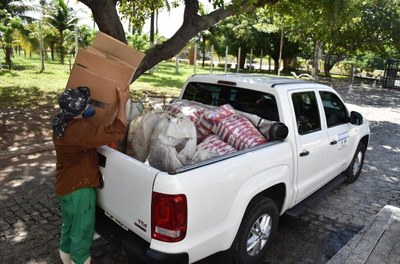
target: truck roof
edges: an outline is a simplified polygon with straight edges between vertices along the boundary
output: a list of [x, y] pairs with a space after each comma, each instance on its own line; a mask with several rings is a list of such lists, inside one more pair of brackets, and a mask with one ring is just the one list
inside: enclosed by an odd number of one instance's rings
[[[259, 87], [260, 90], [264, 90], [266, 88], [293, 89], [297, 88], [304, 88], [311, 85], [314, 87], [321, 87], [328, 88], [330, 87], [311, 81], [282, 77], [277, 77], [275, 76], [256, 74], [228, 73], [230, 74], [198, 74], [192, 75], [189, 81], [194, 81], [212, 83], [221, 83], [227, 85], [246, 87], [250, 85], [253, 87]], [[292, 86], [292, 84], [297, 84], [297, 86]]]

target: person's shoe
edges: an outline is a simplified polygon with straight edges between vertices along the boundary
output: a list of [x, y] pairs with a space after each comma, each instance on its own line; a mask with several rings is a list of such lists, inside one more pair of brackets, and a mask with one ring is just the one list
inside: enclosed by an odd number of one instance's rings
[[63, 264], [72, 264], [72, 262], [70, 254], [66, 253], [59, 249], [59, 254]]
[[85, 264], [91, 264], [92, 262], [92, 260], [90, 256], [89, 256], [84, 263]]

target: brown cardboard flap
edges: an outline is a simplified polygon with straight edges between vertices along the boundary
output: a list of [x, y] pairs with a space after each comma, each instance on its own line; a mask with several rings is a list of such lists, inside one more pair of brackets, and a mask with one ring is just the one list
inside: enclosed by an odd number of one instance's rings
[[89, 52], [91, 52], [101, 57], [107, 58], [111, 60], [121, 64], [129, 68], [131, 68], [134, 70], [138, 69], [137, 68], [130, 64], [110, 54], [105, 53], [91, 46], [89, 46], [85, 49]]
[[141, 62], [145, 55], [145, 54], [141, 52], [136, 50], [122, 42], [104, 33], [99, 31], [97, 33], [92, 46], [93, 47], [106, 53], [118, 58], [118, 59], [122, 60], [136, 68], [140, 65]]
[[81, 86], [85, 86], [89, 88], [91, 92], [91, 97], [96, 102], [93, 105], [96, 111], [96, 114], [88, 120], [95, 124], [104, 124], [106, 125], [111, 124], [116, 114], [118, 100], [116, 88], [117, 87], [123, 88], [127, 86], [121, 82], [98, 75], [81, 67], [77, 64], [75, 64], [72, 69], [66, 88], [76, 88]]
[[75, 60], [75, 64], [82, 68], [83, 68], [100, 76], [111, 79], [116, 80], [127, 85], [129, 85], [136, 70], [137, 69], [116, 58], [106, 56], [106, 55], [99, 52], [92, 48], [90, 49], [83, 49], [79, 49]]

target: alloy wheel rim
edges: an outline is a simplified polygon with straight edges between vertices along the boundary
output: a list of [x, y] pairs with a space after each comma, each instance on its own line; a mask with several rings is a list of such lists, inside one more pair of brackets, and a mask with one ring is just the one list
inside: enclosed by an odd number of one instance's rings
[[359, 171], [361, 167], [362, 155], [363, 155], [361, 151], [358, 152], [353, 165], [353, 175], [356, 175]]
[[248, 235], [247, 240], [247, 244], [246, 246], [247, 252], [250, 256], [254, 256], [258, 254], [265, 246], [270, 236], [272, 227], [272, 220], [269, 214], [263, 214], [254, 222]]

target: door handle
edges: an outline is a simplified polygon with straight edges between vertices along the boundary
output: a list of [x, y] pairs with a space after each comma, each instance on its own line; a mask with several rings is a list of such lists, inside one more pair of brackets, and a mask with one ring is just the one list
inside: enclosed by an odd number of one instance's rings
[[336, 140], [332, 140], [330, 143], [330, 145], [336, 145], [337, 143], [337, 141]]
[[300, 153], [300, 157], [302, 157], [306, 156], [310, 154], [310, 152], [306, 150], [305, 150]]

